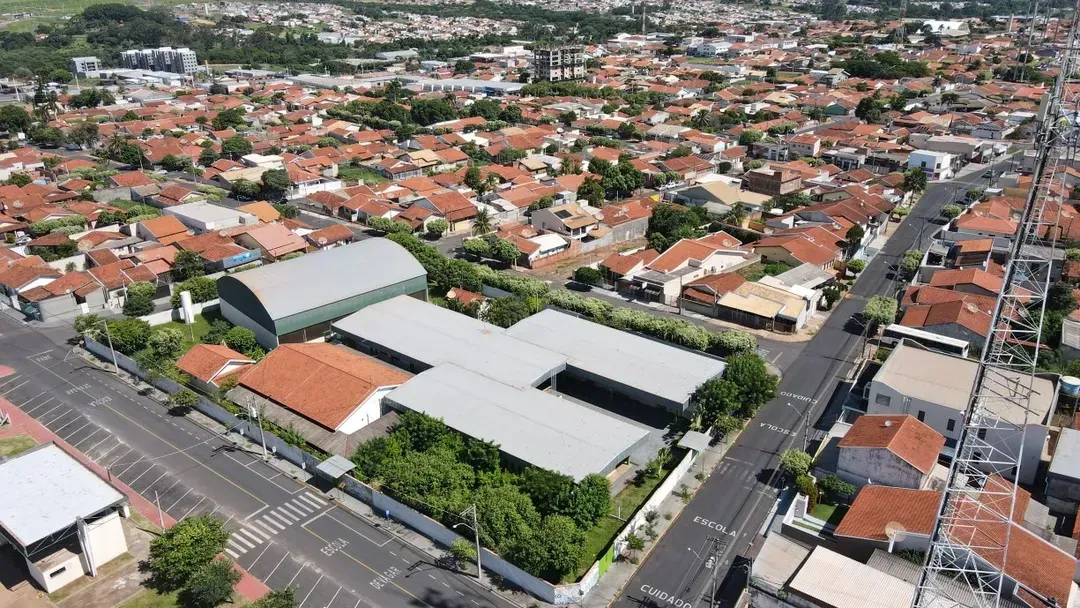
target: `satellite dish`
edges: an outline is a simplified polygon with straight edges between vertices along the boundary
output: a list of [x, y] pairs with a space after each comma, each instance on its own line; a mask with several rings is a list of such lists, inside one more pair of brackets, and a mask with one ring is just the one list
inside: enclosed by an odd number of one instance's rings
[[17, 200], [12, 203], [13, 207], [18, 209], [23, 207], [24, 206], [22, 202]]
[[319, 237], [318, 237], [317, 241], [319, 245], [326, 245], [328, 241], [327, 241], [326, 237], [322, 236], [321, 236]]
[[893, 542], [898, 542], [904, 540], [906, 537], [906, 529], [900, 522], [892, 521], [885, 524], [885, 533], [888, 539]]
[[223, 230], [219, 230], [218, 232], [219, 236], [223, 237], [227, 237], [227, 231]]
[[77, 251], [84, 252], [90, 250], [93, 244], [88, 240], [81, 240], [77, 242]]

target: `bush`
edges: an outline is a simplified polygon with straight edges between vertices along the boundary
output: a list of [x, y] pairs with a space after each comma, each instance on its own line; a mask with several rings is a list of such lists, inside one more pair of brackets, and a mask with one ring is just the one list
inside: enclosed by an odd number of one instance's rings
[[163, 359], [172, 359], [178, 354], [181, 348], [183, 340], [183, 334], [179, 329], [171, 327], [160, 327], [153, 330], [148, 341], [149, 346], [156, 356]]
[[713, 334], [713, 338], [711, 347], [723, 354], [750, 353], [756, 351], [756, 337], [748, 332], [737, 330], [730, 330]]
[[181, 304], [180, 295], [181, 291], [190, 291], [192, 303], [202, 303], [218, 298], [217, 285], [216, 279], [206, 277], [194, 277], [183, 282], [175, 286], [173, 294], [170, 301], [173, 308], [179, 308]]
[[368, 217], [366, 225], [373, 229], [386, 234], [412, 234], [413, 228], [408, 224], [403, 222], [380, 217]]
[[575, 269], [573, 276], [574, 280], [580, 283], [593, 286], [602, 285], [604, 278], [603, 273], [599, 270], [595, 268], [586, 266]]
[[428, 222], [425, 227], [427, 235], [431, 238], [436, 239], [441, 238], [449, 228], [449, 224], [446, 220], [440, 219], [435, 219]]
[[465, 240], [462, 245], [462, 248], [465, 253], [476, 258], [484, 258], [490, 256], [490, 246], [487, 240], [483, 238], [475, 238]]
[[258, 346], [257, 340], [253, 331], [244, 327], [236, 326], [228, 330], [223, 337], [224, 343], [230, 348], [240, 353], [248, 353]]
[[843, 480], [836, 475], [828, 475], [819, 481], [817, 485], [820, 491], [834, 499], [842, 499], [849, 498], [855, 494], [856, 490], [854, 485]]
[[862, 312], [864, 319], [869, 323], [876, 326], [892, 323], [895, 319], [898, 308], [898, 304], [895, 298], [887, 296], [873, 296], [867, 302]]
[[167, 403], [172, 414], [177, 415], [184, 415], [198, 403], [198, 395], [189, 389], [184, 388], [169, 397]]
[[818, 489], [812, 477], [804, 474], [795, 479], [795, 486], [798, 492], [808, 497], [808, 503], [807, 507], [808, 511], [814, 508], [818, 502], [819, 496]]
[[786, 477], [790, 479], [797, 479], [802, 476], [807, 475], [812, 465], [812, 459], [810, 455], [800, 450], [790, 449], [781, 454], [779, 467]]
[[136, 318], [128, 318], [123, 320], [113, 321], [107, 321], [108, 330], [114, 347], [117, 351], [130, 356], [146, 348], [151, 332], [151, 326], [146, 321]]
[[865, 270], [866, 266], [866, 262], [862, 260], [851, 260], [847, 265], [848, 270], [849, 270], [854, 274], [858, 274]]
[[961, 206], [954, 204], [947, 204], [942, 207], [940, 213], [942, 217], [950, 221], [956, 218], [963, 212], [963, 208]]

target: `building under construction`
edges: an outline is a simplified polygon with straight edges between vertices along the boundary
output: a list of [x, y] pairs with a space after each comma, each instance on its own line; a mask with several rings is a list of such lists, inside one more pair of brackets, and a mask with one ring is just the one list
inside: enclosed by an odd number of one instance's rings
[[580, 45], [551, 45], [549, 46], [540, 46], [534, 49], [533, 60], [533, 70], [534, 80], [555, 82], [584, 79], [586, 72], [586, 64], [584, 54], [584, 47]]

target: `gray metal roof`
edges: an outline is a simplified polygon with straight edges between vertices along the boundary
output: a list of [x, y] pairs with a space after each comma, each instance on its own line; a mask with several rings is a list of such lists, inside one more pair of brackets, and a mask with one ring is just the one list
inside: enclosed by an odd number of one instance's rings
[[369, 306], [333, 323], [334, 330], [346, 335], [373, 343], [430, 366], [449, 362], [507, 384], [519, 387], [534, 386], [565, 368], [566, 356], [508, 336], [504, 329], [408, 296], [399, 296]]
[[685, 404], [696, 388], [706, 381], [723, 373], [727, 365], [722, 361], [556, 311], [548, 308], [519, 322], [507, 330], [508, 335], [562, 354], [568, 358], [567, 365], [594, 375], [678, 404]]
[[1049, 469], [1049, 473], [1058, 476], [1076, 480], [1080, 480], [1080, 431], [1063, 428], [1057, 442], [1056, 447]]
[[450, 363], [445, 363], [421, 373], [387, 395], [385, 399], [389, 404], [442, 419], [447, 425], [468, 436], [492, 442], [508, 455], [535, 466], [564, 474], [578, 480], [591, 473], [605, 473], [626, 457], [634, 446], [648, 434], [648, 430], [551, 394], [529, 387], [514, 387]]
[[48, 444], [29, 451], [0, 465], [0, 526], [25, 547], [76, 524], [77, 518], [87, 518], [124, 501], [125, 496], [54, 444]]
[[382, 238], [373, 238], [230, 275], [222, 277], [221, 281], [234, 280], [244, 285], [255, 296], [272, 319], [277, 320], [416, 278], [426, 276], [426, 271], [407, 250], [392, 241]]
[[316, 468], [316, 470], [331, 479], [336, 479], [340, 478], [354, 469], [355, 465], [352, 461], [339, 455], [334, 455], [319, 464]]

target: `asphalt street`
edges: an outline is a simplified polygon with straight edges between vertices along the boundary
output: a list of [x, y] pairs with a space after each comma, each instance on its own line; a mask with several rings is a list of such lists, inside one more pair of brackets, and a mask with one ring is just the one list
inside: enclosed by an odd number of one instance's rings
[[[961, 196], [971, 187], [986, 185], [982, 167], [953, 181], [931, 184], [908, 218], [898, 227], [881, 252], [869, 264], [847, 297], [839, 303], [827, 322], [784, 371], [777, 398], [767, 404], [749, 424], [703, 486], [650, 553], [611, 605], [617, 608], [691, 608], [709, 604], [714, 577], [718, 587], [726, 579], [735, 558], [749, 553], [779, 494], [779, 477], [775, 473], [780, 453], [789, 448], [802, 448], [806, 419], [813, 425], [823, 414], [834, 392], [855, 364], [863, 327], [852, 317], [861, 311], [870, 295], [893, 294], [902, 287], [894, 278], [894, 268], [905, 250], [919, 246], [924, 248], [941, 224], [939, 218], [941, 207]], [[824, 431], [833, 421], [820, 420]], [[998, 170], [1007, 167], [1008, 161], [996, 164]]]
[[342, 608], [406, 606], [433, 608], [515, 608], [512, 604], [474, 583], [470, 578], [437, 567], [431, 559], [376, 526], [338, 506], [314, 488], [298, 481], [235, 446], [232, 441], [181, 417], [170, 416], [164, 408], [112, 375], [70, 353], [70, 347], [58, 339], [66, 332], [56, 329], [51, 336], [0, 314], [0, 362], [17, 372], [0, 380], [0, 394], [108, 470], [177, 520], [197, 514], [210, 513], [225, 520], [232, 534], [225, 552], [230, 558], [275, 589], [294, 585], [300, 608]]

